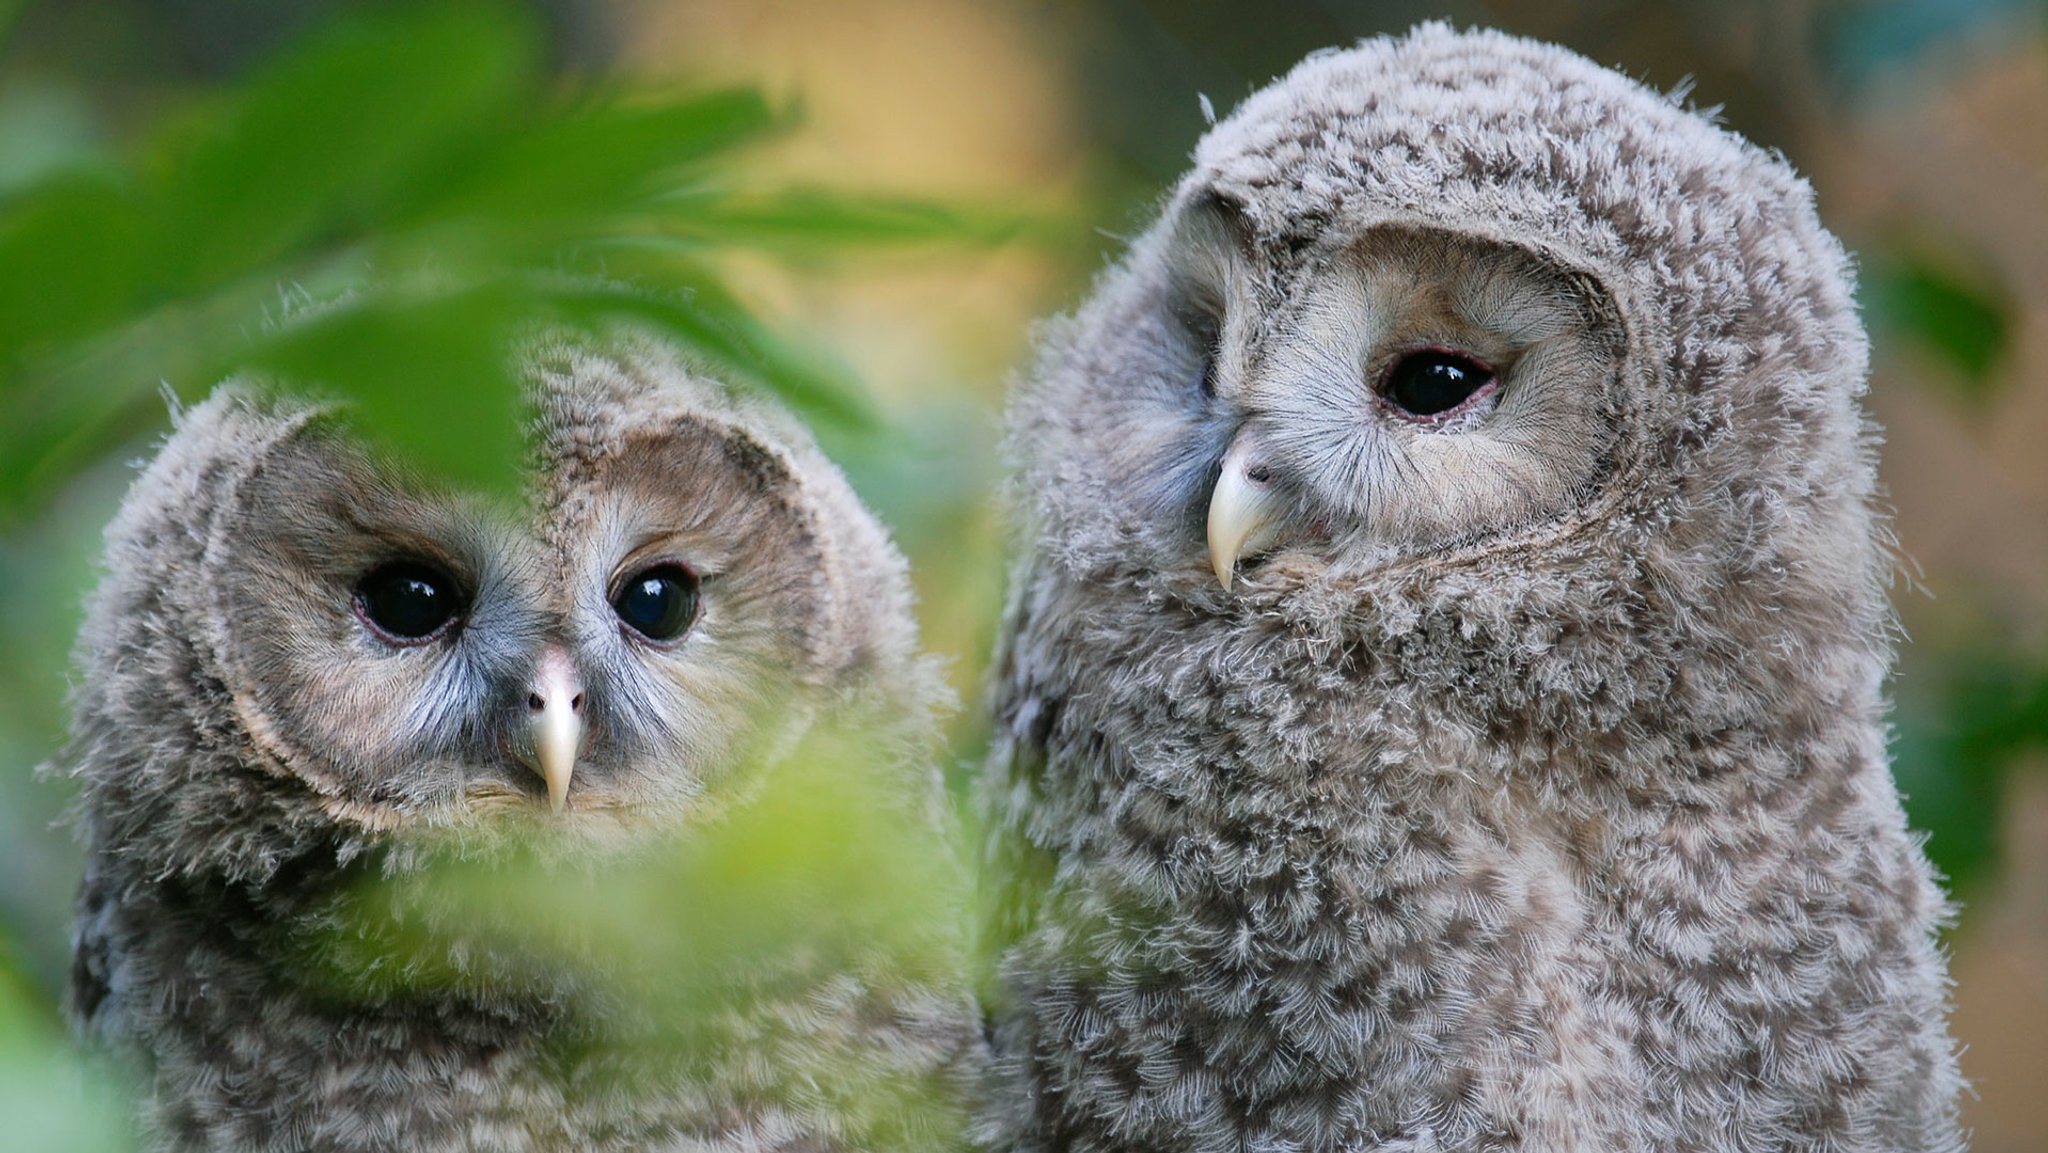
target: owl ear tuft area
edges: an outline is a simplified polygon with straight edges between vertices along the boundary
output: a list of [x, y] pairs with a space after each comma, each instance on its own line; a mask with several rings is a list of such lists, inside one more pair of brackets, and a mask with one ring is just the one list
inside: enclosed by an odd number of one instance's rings
[[[594, 485], [611, 492], [634, 491], [655, 521], [704, 533], [742, 568], [718, 576], [729, 596], [737, 579], [758, 607], [783, 623], [778, 631], [800, 642], [805, 678], [827, 682], [915, 660], [917, 645], [907, 565], [883, 528], [799, 419], [771, 399], [708, 377], [661, 341], [629, 333], [601, 339], [556, 339], [534, 345], [527, 355], [537, 445], [549, 504]], [[705, 586], [707, 614], [718, 591]]]

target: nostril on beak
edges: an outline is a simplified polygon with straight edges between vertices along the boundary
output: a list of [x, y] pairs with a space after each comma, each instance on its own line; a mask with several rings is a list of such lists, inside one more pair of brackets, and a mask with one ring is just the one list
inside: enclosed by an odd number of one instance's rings
[[[547, 708], [547, 701], [541, 694], [530, 692], [526, 700], [526, 706], [531, 714], [540, 714]], [[583, 712], [585, 701], [585, 695], [579, 691], [571, 700], [569, 705], [570, 713], [579, 715]]]
[[545, 782], [551, 807], [558, 812], [564, 808], [582, 742], [585, 722], [582, 715], [586, 697], [573, 663], [560, 647], [549, 647], [538, 661], [525, 699], [529, 714], [527, 737], [532, 743], [532, 758], [529, 765]]

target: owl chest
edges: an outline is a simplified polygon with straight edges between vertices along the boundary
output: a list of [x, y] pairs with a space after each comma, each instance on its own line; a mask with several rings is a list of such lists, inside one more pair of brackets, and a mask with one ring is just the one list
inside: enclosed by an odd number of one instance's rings
[[1065, 700], [1048, 726], [1041, 811], [1065, 814], [1045, 919], [1030, 949], [1048, 980], [1039, 986], [1040, 1044], [1086, 1066], [1072, 1092], [1109, 1094], [1120, 1108], [1155, 1108], [1165, 1117], [1206, 1095], [1212, 1107], [1237, 1111], [1241, 1131], [1319, 1146], [1424, 1130], [1482, 1146], [1520, 1131], [1533, 1069], [1580, 1081], [1603, 1080], [1614, 1042], [1587, 1012], [1588, 920], [1579, 872], [1554, 829], [1475, 763], [1412, 756], [1413, 743], [1302, 699], [1264, 708], [1189, 704], [1167, 686], [1122, 698], [1100, 691]]
[[1392, 968], [1425, 956], [1438, 964], [1507, 962], [1568, 940], [1584, 926], [1578, 870], [1561, 847], [1559, 832], [1498, 784], [1450, 769], [1413, 770], [1368, 743], [1332, 740], [1320, 753], [1287, 752], [1258, 717], [1159, 731], [1132, 739], [1084, 722], [1049, 749], [1047, 791], [1071, 814], [1063, 879], [1116, 895], [1113, 904], [1130, 917], [1162, 916], [1219, 963], [1251, 966], [1308, 963], [1338, 968], [1370, 958]]

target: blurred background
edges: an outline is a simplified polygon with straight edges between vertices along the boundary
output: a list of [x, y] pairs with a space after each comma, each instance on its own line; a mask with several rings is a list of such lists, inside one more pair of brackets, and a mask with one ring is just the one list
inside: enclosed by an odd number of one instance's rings
[[[449, 448], [437, 431], [510, 405], [452, 333], [510, 301], [552, 317], [624, 313], [666, 325], [712, 360], [800, 405], [913, 558], [929, 644], [948, 655], [962, 697], [976, 701], [1002, 592], [999, 421], [1005, 381], [1025, 355], [1032, 318], [1070, 307], [1150, 213], [1205, 125], [1307, 52], [1441, 17], [1556, 41], [1663, 90], [1681, 87], [1747, 137], [1785, 154], [1817, 187], [1822, 215], [1857, 254], [1877, 353], [1870, 405], [1887, 431], [1883, 467], [1901, 546], [1895, 598], [1908, 637], [1894, 684], [1896, 774], [1962, 910], [1951, 932], [1957, 1032], [1977, 1094], [1965, 1105], [1980, 1153], [2048, 1149], [2048, 446], [2048, 6], [2036, 0], [1500, 0], [1490, 3], [1160, 0], [558, 0], [524, 5], [352, 5], [332, 0], [0, 1], [0, 811], [0, 1108], [35, 1149], [116, 1145], [89, 1085], [68, 1075], [57, 1004], [78, 852], [60, 821], [67, 784], [35, 777], [64, 734], [68, 656], [106, 520], [166, 418], [165, 392], [192, 400], [234, 367], [316, 372], [391, 437], [461, 476], [491, 472], [490, 447]], [[441, 401], [378, 385], [428, 368], [450, 382]], [[955, 724], [961, 781], [981, 742], [971, 706]], [[330, 314], [283, 336], [275, 315], [324, 300]], [[337, 347], [390, 347], [391, 359], [342, 364]], [[585, 274], [623, 278], [636, 292], [608, 297]], [[398, 287], [346, 296], [366, 276]]]

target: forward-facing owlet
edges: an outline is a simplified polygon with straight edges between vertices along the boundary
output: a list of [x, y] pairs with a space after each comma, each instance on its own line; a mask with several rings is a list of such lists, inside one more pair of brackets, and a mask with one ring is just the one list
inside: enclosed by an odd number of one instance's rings
[[1884, 522], [1873, 508], [1875, 434], [1859, 407], [1868, 361], [1844, 250], [1816, 219], [1811, 190], [1780, 160], [1664, 97], [1556, 47], [1434, 25], [1307, 60], [1209, 133], [1162, 214], [1077, 313], [1049, 328], [1012, 412], [1021, 546], [996, 685], [998, 741], [987, 774], [1001, 967], [990, 1134], [1009, 1149], [1085, 1151], [1588, 1150], [1931, 1150], [1961, 1147], [1937, 926], [1945, 907], [1888, 776], [1882, 686], [1892, 658]]
[[[604, 877], [656, 841], [729, 818], [795, 750], [830, 756], [809, 735], [846, 729], [883, 751], [889, 797], [939, 836], [932, 710], [940, 685], [917, 651], [904, 563], [839, 473], [788, 416], [715, 386], [648, 339], [539, 344], [522, 359], [534, 401], [534, 464], [524, 509], [413, 483], [355, 442], [334, 411], [232, 385], [185, 415], [108, 530], [105, 579], [90, 603], [69, 768], [81, 785], [89, 864], [78, 906], [72, 1009], [85, 1029], [138, 1056], [151, 1145], [174, 1150], [726, 1150], [944, 1147], [946, 1101], [981, 1041], [963, 984], [891, 972], [875, 958], [794, 943], [698, 996], [687, 1042], [649, 1032], [631, 997], [608, 991], [601, 955], [506, 956], [505, 940], [436, 909], [431, 888], [364, 913], [368, 893], [453, 859], [484, 870], [527, 849], [555, 876]], [[716, 937], [733, 925], [647, 926], [647, 936]]]

